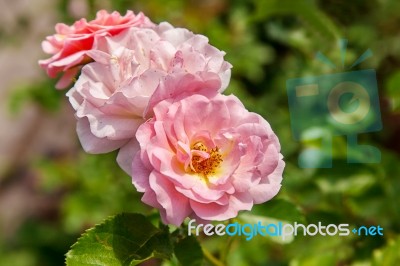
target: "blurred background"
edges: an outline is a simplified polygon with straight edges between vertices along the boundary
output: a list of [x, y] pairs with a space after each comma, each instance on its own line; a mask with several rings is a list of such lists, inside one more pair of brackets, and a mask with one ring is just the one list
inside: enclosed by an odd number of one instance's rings
[[[235, 240], [228, 261], [229, 265], [400, 265], [400, 26], [400, 2], [396, 0], [347, 1], [343, 0], [207, 0], [201, 1], [165, 0], [136, 1], [117, 0], [0, 0], [0, 191], [0, 265], [25, 266], [64, 265], [64, 255], [84, 230], [101, 221], [108, 216], [124, 211], [135, 212], [152, 212], [140, 202], [140, 195], [135, 192], [129, 177], [120, 170], [115, 162], [116, 154], [98, 155], [84, 154], [75, 133], [75, 120], [64, 91], [54, 90], [55, 80], [49, 79], [36, 61], [50, 57], [41, 51], [41, 40], [54, 33], [54, 26], [58, 21], [70, 24], [82, 17], [93, 19], [98, 9], [117, 10], [124, 14], [128, 8], [136, 12], [142, 11], [154, 22], [166, 21], [207, 36], [211, 44], [226, 52], [226, 58], [233, 66], [231, 83], [226, 93], [234, 93], [241, 99], [249, 110], [259, 113], [267, 119], [280, 139], [286, 164], [282, 189], [276, 199], [264, 205], [273, 218], [293, 222], [333, 224], [347, 223], [352, 226], [379, 225], [384, 228], [384, 236], [299, 236], [285, 243], [269, 238], [256, 237], [251, 241]], [[295, 141], [291, 133], [286, 84], [287, 79], [346, 72], [350, 69], [333, 69], [315, 58], [316, 52], [321, 51], [334, 63], [340, 66], [341, 58], [338, 42], [340, 38], [348, 39], [345, 66], [350, 66], [368, 47], [374, 55], [350, 70], [376, 69], [383, 127], [382, 131], [359, 135], [360, 142], [378, 147], [383, 158], [379, 164], [347, 164], [346, 137], [333, 137], [333, 167], [329, 169], [303, 169], [298, 167], [297, 160], [302, 150], [316, 144], [312, 141]], [[220, 239], [204, 240], [211, 251], [224, 242]]]

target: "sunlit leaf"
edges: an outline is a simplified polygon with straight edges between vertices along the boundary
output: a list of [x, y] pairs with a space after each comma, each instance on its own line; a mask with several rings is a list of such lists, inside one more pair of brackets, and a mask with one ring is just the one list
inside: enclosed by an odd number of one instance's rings
[[128, 213], [123, 213], [110, 218], [98, 225], [88, 230], [71, 248], [66, 257], [67, 266], [82, 265], [126, 266], [135, 265], [141, 262], [154, 257], [167, 259], [171, 257], [172, 253], [172, 245], [171, 245], [168, 232], [161, 231], [148, 221], [146, 217], [140, 214]]

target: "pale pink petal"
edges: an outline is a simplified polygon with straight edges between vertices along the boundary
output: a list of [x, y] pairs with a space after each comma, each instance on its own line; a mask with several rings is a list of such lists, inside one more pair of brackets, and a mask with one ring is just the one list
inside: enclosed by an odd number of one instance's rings
[[148, 108], [148, 112], [152, 111], [153, 107], [162, 100], [169, 99], [179, 100], [189, 95], [199, 94], [208, 96], [209, 97], [215, 96], [217, 92], [221, 85], [218, 76], [212, 73], [197, 75], [189, 74], [185, 72], [178, 72], [165, 77], [164, 81], [159, 85], [153, 94], [149, 102]]
[[119, 148], [124, 145], [128, 141], [124, 140], [110, 140], [106, 138], [99, 138], [93, 135], [90, 130], [90, 126], [88, 120], [85, 118], [80, 118], [77, 123], [77, 133], [81, 144], [84, 150], [89, 153], [96, 154], [109, 152]]
[[128, 142], [128, 143], [121, 147], [118, 153], [117, 160], [118, 165], [124, 170], [127, 174], [132, 176], [132, 163], [133, 159], [136, 155], [140, 156], [140, 148], [139, 144], [136, 139], [132, 139], [132, 140]]
[[249, 191], [253, 198], [255, 204], [260, 204], [270, 200], [271, 199], [275, 196], [276, 196], [279, 191], [281, 187], [281, 183], [275, 183], [271, 184], [260, 184], [256, 186], [252, 187], [251, 187]]
[[132, 178], [132, 182], [136, 188], [139, 192], [145, 192], [150, 188], [149, 181], [149, 177], [151, 172], [145, 165], [141, 160], [141, 156], [137, 153], [133, 158], [131, 166], [131, 174]]
[[183, 221], [191, 212], [189, 201], [186, 197], [179, 193], [174, 187], [171, 182], [167, 181], [162, 175], [158, 173], [153, 171], [149, 176], [149, 180], [150, 186], [157, 196], [157, 200], [166, 212], [166, 222], [174, 225], [179, 226]]
[[90, 129], [93, 135], [99, 138], [107, 138], [111, 140], [125, 140], [125, 142], [134, 137], [137, 129], [143, 122], [143, 118], [133, 115], [128, 116], [110, 113], [105, 113], [100, 110], [102, 109], [96, 109], [94, 106], [87, 102], [84, 102], [78, 110], [77, 115], [79, 117], [87, 117], [90, 124]]
[[201, 204], [192, 200], [190, 201], [190, 205], [196, 215], [203, 219], [207, 220], [211, 220], [220, 221], [229, 219], [237, 216], [239, 210], [251, 210], [253, 204], [253, 200], [249, 194], [241, 193], [236, 193], [235, 195], [231, 195], [229, 199], [229, 203], [226, 205], [219, 205], [214, 203], [206, 204]]
[[168, 224], [168, 222], [165, 217], [166, 216], [166, 212], [165, 209], [163, 209], [162, 205], [157, 201], [157, 197], [156, 194], [149, 186], [145, 187], [147, 188], [141, 200], [146, 204], [147, 204], [155, 208], [159, 209], [160, 213], [161, 216], [165, 224]]
[[55, 87], [58, 89], [63, 89], [69, 86], [73, 81], [79, 70], [79, 68], [75, 67], [77, 68], [74, 68], [67, 70], [56, 84]]
[[190, 199], [197, 202], [206, 204], [211, 203], [215, 203], [219, 205], [227, 205], [229, 202], [229, 197], [227, 194], [223, 193], [222, 192], [219, 198], [205, 198], [198, 194], [194, 191], [190, 189], [186, 189], [179, 186], [175, 186], [176, 190]]
[[67, 98], [68, 97], [71, 104], [74, 109], [77, 110], [80, 106], [83, 103], [84, 99], [81, 94], [77, 92], [75, 87], [72, 87], [66, 94]]

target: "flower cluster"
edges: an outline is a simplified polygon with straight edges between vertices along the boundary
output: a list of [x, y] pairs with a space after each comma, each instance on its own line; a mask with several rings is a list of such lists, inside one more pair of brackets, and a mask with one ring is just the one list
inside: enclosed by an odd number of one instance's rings
[[109, 13], [103, 10], [98, 12], [95, 20], [88, 22], [83, 18], [71, 26], [56, 24], [56, 34], [48, 37], [42, 44], [44, 51], [53, 55], [48, 59], [38, 61], [51, 77], [56, 77], [59, 72], [63, 74], [56, 87], [64, 89], [81, 70], [73, 87], [67, 92], [71, 105], [76, 110], [77, 133], [84, 150], [90, 153], [104, 153], [119, 149], [117, 160], [120, 166], [132, 176], [132, 181], [137, 190], [144, 193], [141, 201], [159, 209], [164, 223], [178, 225], [187, 217], [209, 221], [233, 218], [242, 210], [250, 210], [252, 206], [269, 200], [277, 194], [280, 189], [284, 165], [278, 140], [267, 121], [257, 114], [247, 111], [238, 98], [232, 95], [226, 96], [221, 94], [229, 84], [232, 66], [224, 59], [225, 53], [210, 45], [206, 37], [182, 28], [176, 28], [165, 22], [156, 25], [142, 13], [136, 15], [130, 10], [123, 17], [117, 12]]

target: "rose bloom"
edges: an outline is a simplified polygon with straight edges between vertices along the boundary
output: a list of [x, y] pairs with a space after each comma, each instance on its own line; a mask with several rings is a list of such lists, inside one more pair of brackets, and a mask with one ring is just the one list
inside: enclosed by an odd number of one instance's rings
[[153, 27], [154, 25], [142, 12], [136, 15], [131, 11], [127, 11], [126, 15], [122, 16], [116, 11], [110, 14], [104, 10], [97, 12], [96, 19], [88, 22], [83, 18], [76, 22], [71, 26], [61, 23], [55, 25], [56, 34], [49, 36], [42, 43], [43, 52], [54, 55], [50, 58], [45, 60], [39, 60], [39, 65], [46, 70], [48, 75], [54, 78], [60, 72], [65, 72], [63, 76], [56, 85], [57, 89], [65, 88], [71, 83], [72, 79], [77, 73], [79, 69], [77, 66], [91, 60], [85, 53], [92, 48], [94, 42], [95, 36], [114, 35], [118, 34], [123, 30], [130, 27]]
[[134, 156], [132, 166], [132, 176], [133, 184], [139, 192], [144, 192], [142, 199], [144, 203], [159, 209], [164, 223], [179, 226], [187, 216], [207, 221], [215, 220], [219, 221], [236, 217], [241, 210], [251, 210], [253, 204], [259, 204], [268, 201], [277, 194], [281, 187], [282, 175], [285, 163], [281, 154], [279, 141], [267, 121], [257, 114], [247, 111], [238, 99], [234, 95], [226, 96], [220, 94], [211, 99], [196, 94], [175, 102], [164, 100], [154, 107], [155, 117], [140, 126], [136, 134], [141, 150]]
[[159, 102], [168, 98], [178, 98], [196, 93], [211, 97], [224, 90], [229, 82], [231, 65], [224, 60], [224, 53], [209, 44], [206, 37], [194, 34], [186, 29], [176, 28], [167, 23], [162, 23], [154, 28], [132, 28], [112, 37], [97, 37], [93, 49], [87, 54], [96, 61], [83, 66], [80, 76], [75, 85], [67, 94], [78, 118], [77, 132], [84, 150], [90, 153], [103, 153], [125, 146], [119, 153], [118, 161], [123, 169], [130, 173], [131, 161], [126, 160], [134, 151], [135, 134], [136, 130], [144, 121], [152, 116], [152, 107]]

